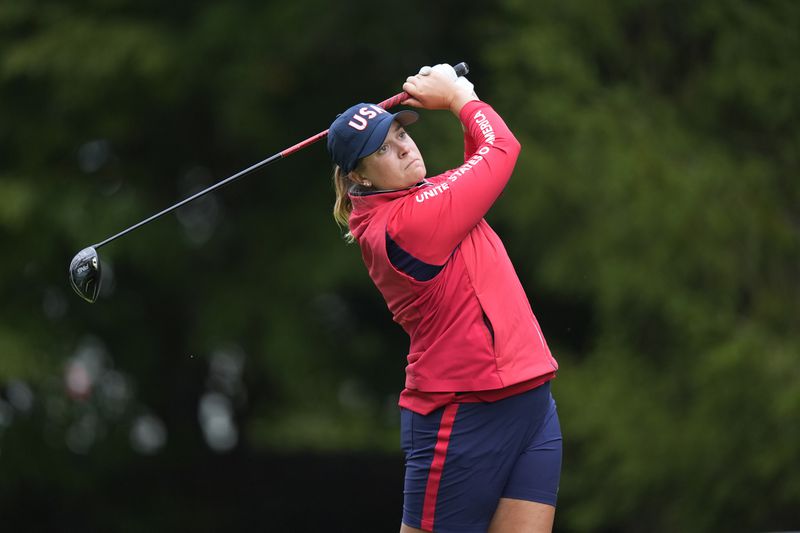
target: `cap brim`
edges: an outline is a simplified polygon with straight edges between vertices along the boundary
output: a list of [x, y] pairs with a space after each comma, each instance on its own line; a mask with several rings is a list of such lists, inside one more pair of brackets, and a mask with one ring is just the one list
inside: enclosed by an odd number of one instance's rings
[[357, 158], [360, 159], [366, 157], [377, 151], [383, 143], [391, 127], [392, 121], [397, 121], [400, 125], [404, 127], [417, 121], [420, 116], [415, 111], [407, 110], [403, 110], [387, 116], [375, 127], [367, 141], [362, 148]]
[[393, 119], [397, 121], [403, 126], [411, 124], [417, 121], [420, 115], [417, 112], [409, 110], [403, 110], [398, 112], [393, 115]]

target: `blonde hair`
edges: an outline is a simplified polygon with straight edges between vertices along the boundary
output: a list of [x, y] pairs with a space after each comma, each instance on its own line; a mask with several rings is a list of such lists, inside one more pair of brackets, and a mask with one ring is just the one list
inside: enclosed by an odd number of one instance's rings
[[353, 208], [352, 202], [349, 194], [352, 188], [355, 184], [349, 179], [349, 174], [345, 172], [336, 164], [333, 174], [332, 179], [336, 198], [333, 209], [333, 218], [340, 227], [348, 230], [344, 235], [345, 241], [349, 243], [355, 242], [355, 238], [349, 230], [349, 218]]

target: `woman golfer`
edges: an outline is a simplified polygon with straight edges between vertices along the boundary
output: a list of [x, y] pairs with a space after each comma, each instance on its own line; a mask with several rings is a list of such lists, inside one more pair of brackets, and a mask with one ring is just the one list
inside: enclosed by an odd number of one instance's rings
[[370, 275], [391, 312], [410, 337], [405, 387], [400, 396], [402, 445], [406, 460], [402, 533], [421, 531], [452, 532], [535, 532], [552, 530], [561, 465], [561, 432], [549, 383], [558, 370], [501, 240], [483, 218], [503, 190], [513, 171], [521, 147], [497, 112], [476, 97], [471, 84], [448, 65], [436, 65], [408, 78], [403, 88], [410, 96], [405, 104], [430, 110], [448, 109], [463, 123], [466, 155], [460, 167], [429, 178], [423, 158], [405, 128], [419, 117], [413, 110], [390, 113], [372, 104], [357, 104], [340, 115], [329, 128], [328, 148], [336, 167], [334, 177], [336, 196], [334, 215], [338, 223], [349, 226], [348, 238], [357, 242]]

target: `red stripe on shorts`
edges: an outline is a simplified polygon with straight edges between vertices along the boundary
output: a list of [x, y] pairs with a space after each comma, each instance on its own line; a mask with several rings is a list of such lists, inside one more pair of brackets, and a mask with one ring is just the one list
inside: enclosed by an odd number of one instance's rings
[[422, 514], [421, 527], [423, 529], [432, 531], [434, 527], [434, 519], [436, 503], [450, 438], [459, 404], [454, 403], [446, 406], [441, 419], [440, 426], [437, 436], [437, 440], [427, 482]]

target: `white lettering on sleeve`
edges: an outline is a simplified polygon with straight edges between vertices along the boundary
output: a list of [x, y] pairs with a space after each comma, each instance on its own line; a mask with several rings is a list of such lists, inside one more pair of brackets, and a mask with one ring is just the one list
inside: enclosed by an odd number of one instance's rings
[[442, 183], [434, 187], [430, 187], [426, 189], [420, 193], [416, 195], [416, 201], [420, 203], [430, 198], [437, 196], [447, 190], [449, 190], [449, 185], [446, 183]]
[[476, 123], [481, 130], [484, 136], [484, 141], [489, 144], [493, 145], [496, 137], [494, 133], [493, 128], [487, 117], [483, 114], [481, 110], [478, 110], [473, 117]]
[[[482, 145], [472, 157], [449, 175], [447, 179], [450, 183], [454, 183], [462, 176], [480, 162], [484, 160], [484, 156], [491, 151], [490, 146]], [[484, 115], [482, 111], [478, 110], [473, 117], [473, 118], [483, 134], [485, 143], [493, 146], [496, 137], [492, 126], [488, 118]], [[448, 183], [443, 181], [440, 185], [426, 189], [416, 195], [416, 201], [421, 203], [430, 198], [436, 197], [449, 189]]]

